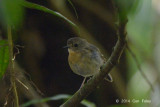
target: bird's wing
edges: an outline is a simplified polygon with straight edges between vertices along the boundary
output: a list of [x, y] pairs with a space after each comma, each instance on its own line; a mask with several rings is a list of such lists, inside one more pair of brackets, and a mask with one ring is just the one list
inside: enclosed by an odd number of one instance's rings
[[100, 56], [103, 61], [104, 64], [106, 62], [106, 58], [104, 56], [97, 47], [91, 44], [90, 44], [88, 48], [90, 51], [94, 53], [94, 52]]
[[[87, 49], [94, 53], [95, 50], [98, 54], [98, 56], [99, 54], [102, 60], [103, 60], [103, 64], [106, 63], [107, 60], [106, 59], [104, 56], [97, 47], [91, 44], [89, 48]], [[106, 80], [110, 82], [113, 82], [113, 79], [110, 73], [105, 77], [105, 81]]]

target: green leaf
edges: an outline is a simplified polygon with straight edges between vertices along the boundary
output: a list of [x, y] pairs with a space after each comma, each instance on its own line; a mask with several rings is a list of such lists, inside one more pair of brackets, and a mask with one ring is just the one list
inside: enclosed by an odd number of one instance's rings
[[[46, 102], [50, 101], [54, 100], [52, 101], [59, 100], [66, 100], [72, 97], [71, 96], [71, 95], [64, 94], [60, 94], [52, 97], [49, 97], [41, 99], [38, 99], [32, 100], [22, 105], [21, 106], [21, 107], [25, 107], [29, 106], [33, 104]], [[97, 106], [93, 103], [89, 101], [85, 100], [84, 100], [80, 103], [83, 105], [87, 107], [95, 107]]]
[[19, 0], [1, 0], [0, 3], [0, 15], [1, 13], [0, 18], [1, 20], [4, 25], [8, 25], [7, 24], [11, 25], [15, 27], [20, 25], [22, 21], [23, 17], [23, 9], [21, 5], [19, 4]]
[[7, 45], [8, 42], [4, 40], [0, 40], [0, 77], [1, 79], [4, 74], [8, 66], [9, 60], [9, 47]]
[[61, 18], [68, 22], [69, 24], [76, 28], [78, 28], [76, 24], [75, 24], [70, 20], [58, 12], [52, 10], [40, 5], [33, 3], [23, 0], [19, 0], [21, 1], [21, 5], [23, 5], [25, 7], [38, 10], [48, 13], [49, 13], [56, 16]]

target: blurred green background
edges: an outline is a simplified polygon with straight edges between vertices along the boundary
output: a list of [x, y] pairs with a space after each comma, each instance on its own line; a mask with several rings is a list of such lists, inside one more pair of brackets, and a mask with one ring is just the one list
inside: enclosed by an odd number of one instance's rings
[[[7, 26], [12, 26], [12, 31], [13, 43], [16, 45], [24, 46], [24, 48], [19, 48], [20, 54], [16, 55], [15, 66], [16, 78], [25, 84], [30, 89], [26, 89], [21, 83], [17, 81], [18, 94], [21, 105], [27, 102], [36, 103], [28, 107], [57, 107], [64, 102], [64, 99], [69, 98], [68, 94], [73, 95], [79, 88], [83, 79], [83, 78], [73, 73], [68, 64], [68, 51], [62, 47], [66, 45], [66, 40], [72, 37], [79, 36], [86, 39], [90, 42], [99, 47], [104, 56], [109, 57], [117, 40], [116, 31], [114, 27], [117, 23], [118, 15], [116, 14], [116, 6], [120, 9], [119, 14], [119, 18], [123, 20], [127, 15], [128, 21], [126, 28], [128, 45], [135, 54], [142, 69], [145, 74], [154, 87], [154, 92], [151, 88], [139, 71], [134, 59], [126, 48], [119, 63], [111, 72], [113, 76], [114, 82], [110, 83], [103, 81], [94, 92], [89, 95], [80, 107], [84, 107], [86, 103], [92, 107], [160, 107], [160, 55], [160, 19], [160, 0], [82, 0], [48, 0], [44, 1], [36, 0], [28, 0], [28, 2], [21, 0], [1, 0], [0, 3], [0, 78], [0, 106], [4, 105], [7, 100], [8, 104], [8, 107], [12, 106], [12, 97], [9, 93], [8, 78], [7, 79], [8, 69], [6, 69], [8, 62], [8, 53], [6, 44], [7, 36]], [[18, 49], [14, 48], [14, 53], [16, 53]], [[44, 95], [40, 95], [42, 91]], [[40, 99], [42, 100], [35, 100]]]

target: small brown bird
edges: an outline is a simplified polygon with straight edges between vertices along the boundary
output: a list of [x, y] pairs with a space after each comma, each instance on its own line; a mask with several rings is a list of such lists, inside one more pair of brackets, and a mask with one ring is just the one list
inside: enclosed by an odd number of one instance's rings
[[[67, 44], [69, 55], [68, 60], [70, 66], [73, 72], [84, 77], [85, 77], [82, 83], [81, 87], [82, 87], [84, 83], [86, 78], [94, 75], [100, 71], [100, 69], [105, 62], [105, 59], [97, 47], [92, 44], [88, 43], [86, 40], [79, 37], [75, 37], [68, 39]], [[112, 78], [110, 74], [108, 74], [107, 79], [108, 81], [112, 82]]]

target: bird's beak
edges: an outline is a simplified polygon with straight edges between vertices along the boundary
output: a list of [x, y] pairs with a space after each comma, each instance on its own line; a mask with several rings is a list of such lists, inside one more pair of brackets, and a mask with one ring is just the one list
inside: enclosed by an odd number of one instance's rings
[[62, 48], [71, 48], [69, 46], [65, 46]]

